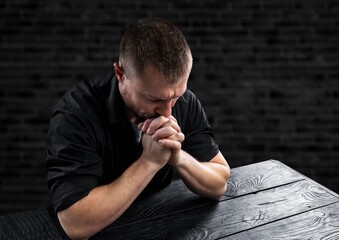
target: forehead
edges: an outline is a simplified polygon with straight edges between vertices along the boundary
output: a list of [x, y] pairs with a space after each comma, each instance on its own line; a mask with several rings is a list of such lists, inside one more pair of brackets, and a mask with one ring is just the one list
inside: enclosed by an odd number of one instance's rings
[[181, 96], [185, 93], [186, 89], [186, 85], [178, 85], [176, 86], [165, 87], [157, 91], [150, 91], [152, 90], [144, 91], [143, 93], [148, 99], [152, 100], [163, 101], [167, 101], [172, 99], [177, 98]]
[[189, 72], [173, 83], [170, 83], [165, 80], [158, 71], [151, 67], [148, 67], [144, 69], [143, 73], [135, 75], [135, 82], [137, 87], [142, 90], [145, 95], [161, 99], [165, 99], [176, 96], [180, 96], [185, 92], [187, 85], [189, 74]]

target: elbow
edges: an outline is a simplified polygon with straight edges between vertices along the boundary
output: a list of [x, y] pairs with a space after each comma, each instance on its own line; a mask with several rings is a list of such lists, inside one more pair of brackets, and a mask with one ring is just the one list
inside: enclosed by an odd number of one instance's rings
[[225, 193], [227, 189], [227, 182], [231, 174], [230, 172], [230, 168], [228, 166], [224, 166], [226, 167], [224, 173], [223, 177], [220, 180], [220, 184], [219, 186], [211, 198], [217, 201], [218, 201], [222, 198]]
[[224, 195], [227, 189], [227, 182], [225, 182], [217, 191], [216, 190], [212, 196], [211, 194], [211, 199], [215, 200], [216, 201], [220, 201], [220, 200]]
[[81, 232], [77, 231], [70, 231], [65, 233], [67, 234], [67, 235], [70, 239], [75, 240], [87, 240], [91, 237], [89, 236], [83, 235]]
[[77, 221], [73, 221], [69, 215], [68, 215], [66, 210], [60, 212], [57, 214], [61, 226], [68, 237], [73, 240], [86, 240], [90, 238], [92, 236], [85, 231], [83, 230], [85, 229], [76, 224]]
[[80, 230], [82, 229], [76, 229], [72, 228], [74, 229], [67, 229], [70, 231], [65, 231], [68, 237], [73, 240], [88, 240], [91, 236], [86, 235]]
[[229, 166], [227, 165], [225, 166], [224, 175], [225, 190], [226, 192], [227, 182], [231, 175], [231, 171]]

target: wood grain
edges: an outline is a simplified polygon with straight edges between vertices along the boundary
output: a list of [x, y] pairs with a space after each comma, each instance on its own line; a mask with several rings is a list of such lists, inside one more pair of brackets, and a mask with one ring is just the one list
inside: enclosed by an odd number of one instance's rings
[[[241, 196], [201, 207], [177, 212], [148, 220], [111, 229], [105, 230], [92, 239], [196, 239], [215, 239], [232, 235], [239, 232], [247, 230], [302, 213], [333, 203], [339, 202], [338, 197], [331, 194], [325, 189], [317, 185], [312, 184], [305, 180], [301, 180], [293, 183], [247, 195]], [[174, 205], [180, 205], [182, 199], [172, 201], [180, 201]]]
[[228, 199], [234, 197], [241, 196], [246, 194], [253, 193], [270, 188], [275, 187], [294, 182], [300, 180], [304, 179], [304, 176], [293, 170], [288, 167], [280, 162], [276, 160], [269, 160], [232, 169], [231, 170], [231, 176], [228, 182], [228, 188], [223, 199]]
[[[166, 188], [154, 194], [137, 201], [115, 222], [107, 228], [113, 229], [120, 226], [154, 218], [165, 216], [174, 212], [179, 212], [201, 207], [202, 206], [216, 204], [212, 200], [200, 197], [190, 191], [181, 180], [178, 180], [173, 182]], [[278, 161], [274, 160], [271, 160], [236, 168], [231, 170], [232, 175], [228, 182], [228, 188], [221, 201], [272, 188], [304, 179], [304, 177], [296, 172], [290, 169]]]
[[259, 227], [224, 238], [221, 240], [233, 240], [256, 239], [262, 239], [279, 240], [283, 239], [287, 240], [298, 239], [324, 239], [331, 240], [339, 239], [339, 203], [335, 203], [330, 205], [287, 218], [275, 222], [270, 224]]

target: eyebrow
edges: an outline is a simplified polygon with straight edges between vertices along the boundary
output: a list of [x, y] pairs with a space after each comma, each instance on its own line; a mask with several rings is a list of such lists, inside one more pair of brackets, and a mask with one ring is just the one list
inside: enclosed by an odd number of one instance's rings
[[181, 96], [176, 97], [172, 97], [167, 99], [160, 98], [153, 96], [147, 95], [148, 98], [153, 101], [168, 101], [172, 99], [174, 99], [179, 97]]
[[169, 101], [169, 100], [181, 97], [184, 93], [182, 93], [182, 94], [178, 96], [174, 96], [170, 98], [164, 99], [160, 97], [150, 96], [152, 95], [146, 95], [147, 97], [148, 98], [153, 101]]

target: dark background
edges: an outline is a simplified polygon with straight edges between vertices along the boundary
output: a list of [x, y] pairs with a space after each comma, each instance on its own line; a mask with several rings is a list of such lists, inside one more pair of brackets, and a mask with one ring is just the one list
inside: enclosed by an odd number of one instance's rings
[[338, 166], [339, 144], [339, 1], [258, 0], [162, 1], [117, 1], [107, 0], [85, 1], [58, 0], [54, 1], [6, 0], [0, 2], [0, 214], [42, 206], [46, 204], [48, 197], [45, 176], [44, 149], [51, 111], [58, 98], [76, 82], [112, 69], [112, 62], [117, 60], [119, 42], [122, 34], [130, 23], [147, 16], [154, 16], [168, 19], [182, 30], [192, 49], [194, 63], [189, 86], [197, 95], [205, 108], [221, 149], [231, 167], [235, 167], [273, 158], [281, 161], [335, 191], [339, 192]]

